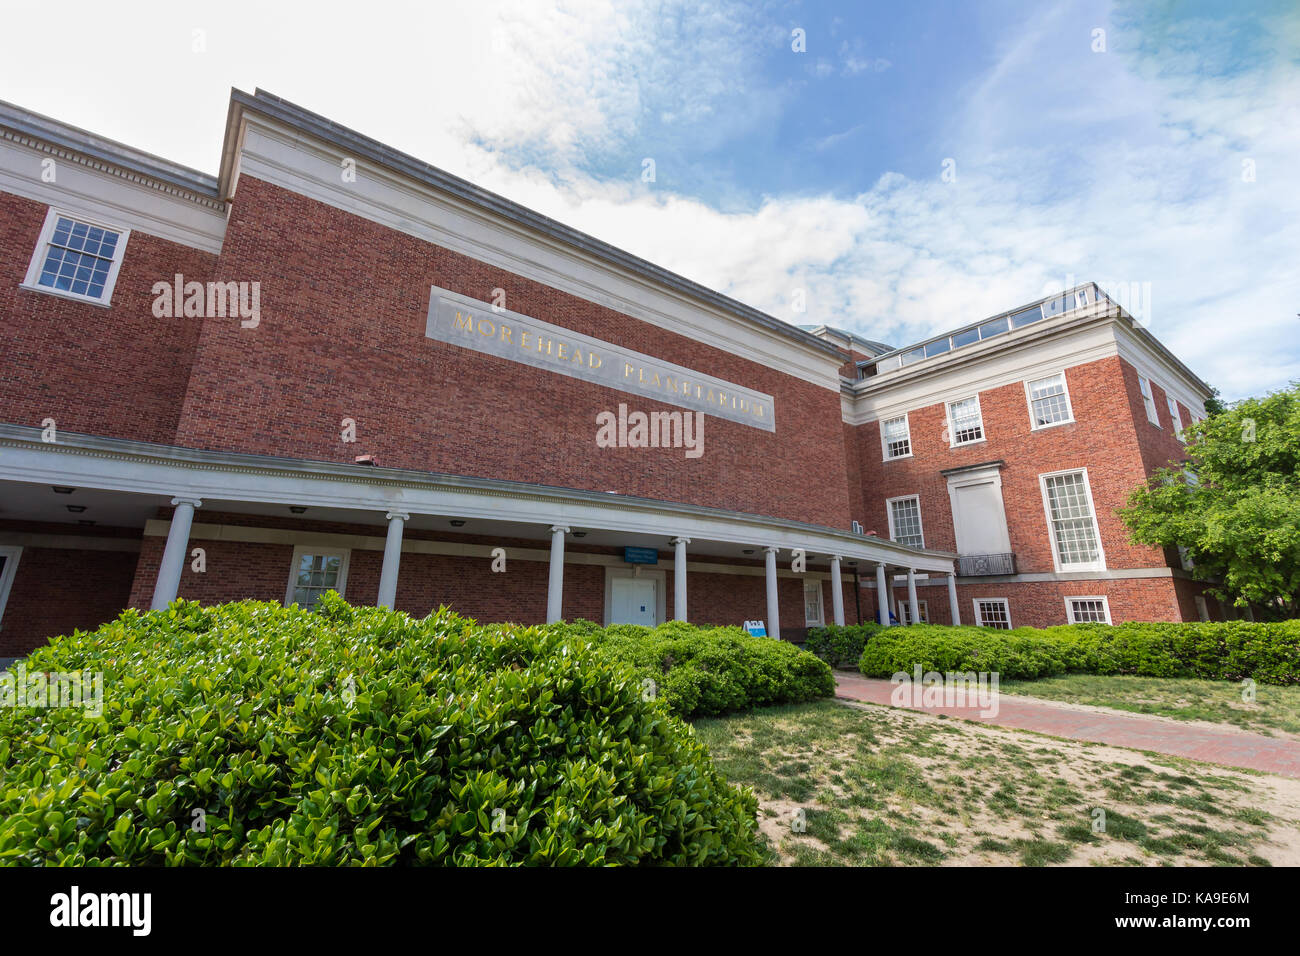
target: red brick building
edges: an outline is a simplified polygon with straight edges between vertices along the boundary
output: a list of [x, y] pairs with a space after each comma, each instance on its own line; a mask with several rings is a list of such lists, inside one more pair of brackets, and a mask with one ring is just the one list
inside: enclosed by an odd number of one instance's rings
[[923, 617], [997, 625], [1041, 625], [1088, 617], [1180, 619], [1208, 613], [1177, 557], [1131, 544], [1113, 510], [1152, 469], [1180, 453], [1176, 427], [1202, 414], [1207, 387], [1092, 284], [901, 351], [829, 328], [796, 328], [263, 92], [233, 93], [219, 177], [214, 178], [6, 104], [0, 111], [0, 658], [23, 654], [49, 637], [180, 597], [311, 602], [326, 589], [422, 615], [444, 603], [483, 620], [762, 621], [788, 639], [821, 622], [878, 616], [882, 586], [905, 618], [910, 585]]

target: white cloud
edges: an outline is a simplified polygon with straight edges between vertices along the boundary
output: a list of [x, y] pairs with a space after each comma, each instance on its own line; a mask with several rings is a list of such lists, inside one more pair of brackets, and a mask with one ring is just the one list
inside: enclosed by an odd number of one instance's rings
[[[1300, 145], [1300, 79], [1284, 57], [1273, 67], [1217, 79], [1189, 52], [1155, 62], [1123, 49], [1123, 29], [1110, 27], [1108, 53], [1090, 54], [1090, 28], [1065, 3], [1049, 9], [1010, 36], [995, 68], [954, 100], [950, 129], [934, 118], [934, 136], [957, 161], [957, 182], [942, 183], [939, 155], [924, 179], [889, 172], [856, 197], [769, 196], [750, 209], [727, 210], [638, 181], [639, 163], [622, 182], [583, 173], [591, 156], [709, 150], [775, 121], [785, 91], [765, 84], [755, 64], [763, 52], [789, 45], [787, 35], [728, 3], [567, 1], [554, 10], [522, 0], [481, 0], [473, 5], [403, 5], [360, 11], [352, 4], [317, 4], [309, 18], [275, 5], [234, 1], [226, 6], [162, 3], [124, 20], [113, 8], [88, 3], [55, 38], [39, 5], [12, 9], [0, 53], [0, 96], [199, 168], [216, 168], [228, 87], [258, 85], [789, 321], [834, 323], [898, 345], [1021, 304], [1069, 275], [1153, 283], [1153, 332], [1230, 398], [1278, 386], [1300, 374], [1300, 269], [1300, 191], [1291, 177]], [[833, 71], [885, 63], [857, 47], [843, 46]], [[808, 312], [797, 316], [788, 308], [793, 288], [807, 289]], [[1279, 50], [1296, 38], [1295, 20], [1274, 31]], [[191, 27], [207, 30], [207, 53], [191, 52]], [[1255, 160], [1257, 182], [1241, 182], [1241, 159]]]

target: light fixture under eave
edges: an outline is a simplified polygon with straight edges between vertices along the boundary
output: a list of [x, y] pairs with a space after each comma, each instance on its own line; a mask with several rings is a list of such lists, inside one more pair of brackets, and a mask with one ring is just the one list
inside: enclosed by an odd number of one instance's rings
[[451, 526], [459, 528], [459, 527], [463, 527], [466, 523], [465, 519], [451, 519], [449, 523]]
[[303, 514], [307, 510], [306, 506], [290, 506], [289, 510], [294, 514]]
[[67, 510], [72, 513], [81, 513], [86, 510], [86, 506], [82, 505], [67, 505]]
[[575, 531], [572, 535], [576, 538], [582, 538], [586, 536], [588, 532], [582, 531]]
[[754, 553], [754, 549], [743, 549], [742, 553], [746, 555], [749, 555]]
[[72, 493], [77, 489], [67, 486], [52, 486], [52, 491], [57, 494], [67, 495]]

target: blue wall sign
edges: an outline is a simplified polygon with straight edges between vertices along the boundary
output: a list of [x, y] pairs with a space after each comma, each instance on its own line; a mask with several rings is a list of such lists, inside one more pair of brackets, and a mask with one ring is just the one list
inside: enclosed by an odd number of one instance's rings
[[658, 560], [658, 553], [654, 548], [624, 547], [624, 562], [631, 564], [657, 564]]

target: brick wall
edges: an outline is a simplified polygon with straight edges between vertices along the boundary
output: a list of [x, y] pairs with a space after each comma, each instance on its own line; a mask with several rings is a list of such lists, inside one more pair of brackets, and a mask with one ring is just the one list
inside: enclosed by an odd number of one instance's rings
[[0, 657], [21, 656], [39, 646], [51, 637], [94, 628], [115, 618], [128, 603], [136, 557], [132, 552], [23, 547], [0, 627]]
[[52, 417], [60, 430], [167, 443], [173, 441], [199, 330], [198, 319], [157, 319], [152, 315], [153, 283], [180, 274], [206, 280], [212, 272], [216, 257], [136, 231], [130, 234], [110, 309], [48, 294], [20, 289], [44, 224], [47, 205], [0, 192], [0, 353], [4, 361], [4, 375], [0, 377], [0, 422], [35, 426]]
[[[181, 445], [337, 461], [373, 453], [385, 465], [626, 493], [747, 511], [844, 528], [849, 518], [839, 392], [814, 385], [248, 177], [242, 177], [217, 271], [225, 278], [262, 282], [260, 327], [244, 330], [233, 320], [205, 320], [177, 435]], [[623, 403], [649, 412], [673, 407], [429, 339], [423, 336], [431, 284], [485, 301], [502, 287], [510, 309], [774, 395], [776, 433], [706, 417], [704, 458], [687, 460], [680, 449], [597, 449], [595, 415]], [[347, 416], [357, 421], [357, 443], [340, 442], [340, 421]]]
[[1021, 573], [1054, 571], [1039, 474], [1086, 467], [1108, 569], [1163, 566], [1161, 550], [1133, 544], [1115, 509], [1126, 503], [1129, 492], [1145, 478], [1146, 469], [1135, 428], [1123, 360], [1112, 357], [1065, 370], [1075, 422], [1033, 431], [1023, 384], [1018, 382], [979, 393], [986, 441], [951, 449], [944, 437], [946, 410], [942, 403], [908, 411], [914, 457], [883, 462], [878, 421], [857, 427], [867, 526], [888, 537], [887, 498], [919, 494], [926, 547], [957, 550], [945, 470], [1002, 459], [1002, 493], [1012, 549]]

